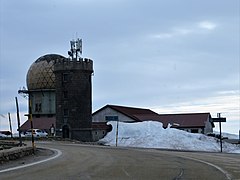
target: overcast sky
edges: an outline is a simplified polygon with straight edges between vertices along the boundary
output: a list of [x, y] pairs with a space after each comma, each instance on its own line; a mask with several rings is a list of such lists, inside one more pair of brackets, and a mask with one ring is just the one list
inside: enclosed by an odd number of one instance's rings
[[7, 112], [11, 112], [13, 121], [16, 125], [15, 104], [15, 96], [19, 98], [22, 124], [26, 119], [22, 115], [27, 112], [27, 100], [17, 94], [18, 89], [26, 85], [26, 74], [31, 64], [40, 56], [51, 53], [55, 53], [67, 56], [67, 52], [70, 48], [69, 41], [74, 38], [78, 37], [83, 39], [83, 56], [93, 59], [94, 63], [93, 90], [93, 112], [107, 104], [113, 104], [149, 108], [159, 113], [208, 112], [215, 118], [217, 112], [221, 112], [223, 116], [227, 117], [227, 123], [223, 123], [223, 130], [232, 133], [238, 133], [240, 126], [240, 54], [239, 50], [240, 46], [239, 38], [240, 24], [240, 7], [239, 0], [157, 0], [34, 0], [0, 0], [0, 123], [0, 129], [8, 129]]

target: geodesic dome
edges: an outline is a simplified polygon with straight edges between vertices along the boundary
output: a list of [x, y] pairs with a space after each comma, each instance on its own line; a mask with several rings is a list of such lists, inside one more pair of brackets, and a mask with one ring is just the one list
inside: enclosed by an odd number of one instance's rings
[[27, 84], [28, 90], [50, 89], [55, 89], [55, 82], [54, 65], [56, 61], [60, 61], [66, 59], [65, 57], [60, 55], [54, 54], [47, 54], [49, 55], [45, 55], [38, 58], [30, 67], [27, 74]]

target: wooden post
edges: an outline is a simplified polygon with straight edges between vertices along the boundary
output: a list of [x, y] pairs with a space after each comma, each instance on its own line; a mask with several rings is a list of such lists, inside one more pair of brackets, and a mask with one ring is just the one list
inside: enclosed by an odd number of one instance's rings
[[12, 129], [11, 120], [10, 113], [8, 113], [9, 121], [10, 130], [11, 134], [11, 138], [13, 138]]
[[19, 136], [19, 145], [22, 146], [22, 140], [21, 136], [20, 123], [19, 110], [18, 101], [17, 97], [15, 97], [16, 101], [17, 115], [18, 128]]
[[118, 144], [118, 132], [119, 122], [119, 118], [117, 121], [116, 134], [116, 148]]
[[240, 142], [240, 128], [239, 130], [239, 144]]
[[28, 115], [31, 127], [32, 137], [31, 135], [32, 139], [31, 137], [32, 141], [33, 154], [35, 154], [35, 146], [34, 141], [33, 128], [32, 113], [32, 105], [31, 100], [29, 95], [29, 117]]

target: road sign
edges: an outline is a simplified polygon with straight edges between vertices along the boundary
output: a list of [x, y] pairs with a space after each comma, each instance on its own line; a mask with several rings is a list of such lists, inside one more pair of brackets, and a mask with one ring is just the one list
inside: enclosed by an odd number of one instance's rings
[[118, 116], [105, 116], [105, 120], [108, 121], [118, 121]]
[[226, 118], [213, 118], [212, 117], [211, 122], [226, 122]]

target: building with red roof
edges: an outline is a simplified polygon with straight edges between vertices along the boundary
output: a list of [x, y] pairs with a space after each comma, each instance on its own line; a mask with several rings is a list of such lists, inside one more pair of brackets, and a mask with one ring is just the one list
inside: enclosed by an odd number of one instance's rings
[[[210, 113], [195, 113], [173, 114], [159, 114], [149, 109], [142, 108], [130, 107], [114, 105], [106, 105], [93, 113], [92, 118], [92, 123], [96, 125], [99, 124], [103, 124], [113, 120], [117, 120], [121, 122], [126, 122], [130, 123], [146, 121], [157, 121], [162, 123], [164, 128], [167, 128], [169, 124], [171, 127], [187, 131], [193, 133], [198, 133], [207, 134], [213, 132], [214, 125], [210, 118], [212, 118]], [[101, 133], [95, 133], [95, 139], [99, 138], [99, 139], [103, 137], [106, 133], [106, 132]]]

